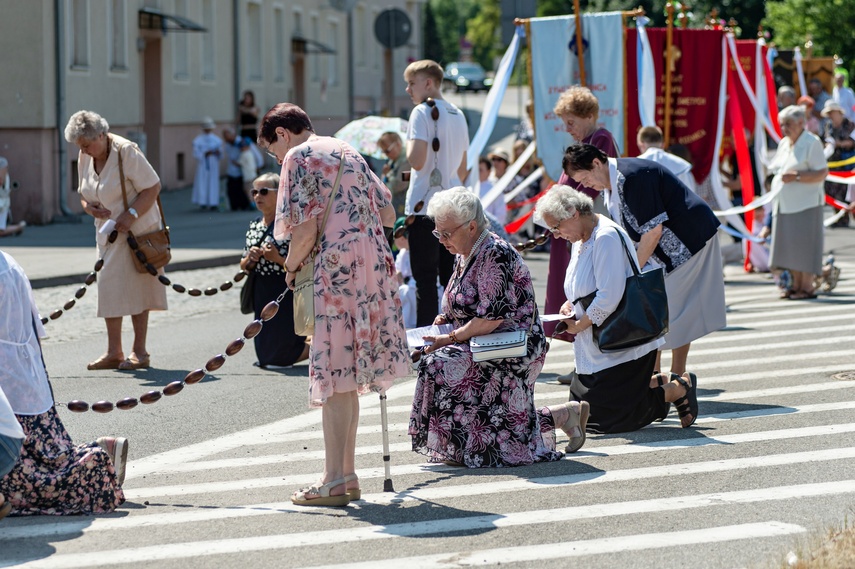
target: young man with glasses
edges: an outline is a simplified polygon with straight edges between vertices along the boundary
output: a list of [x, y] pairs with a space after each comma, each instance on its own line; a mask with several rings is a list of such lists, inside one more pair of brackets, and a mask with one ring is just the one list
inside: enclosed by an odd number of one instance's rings
[[460, 185], [467, 178], [467, 152], [469, 141], [467, 121], [460, 109], [442, 98], [441, 89], [443, 68], [431, 59], [412, 62], [405, 70], [406, 91], [415, 106], [409, 117], [406, 150], [406, 157], [411, 166], [411, 176], [406, 201], [406, 210], [412, 269], [417, 289], [417, 326], [431, 325], [439, 311], [436, 292], [437, 276], [443, 286], [447, 284], [453, 270], [453, 257], [432, 234], [435, 228], [433, 221], [426, 216], [428, 202], [438, 191]]

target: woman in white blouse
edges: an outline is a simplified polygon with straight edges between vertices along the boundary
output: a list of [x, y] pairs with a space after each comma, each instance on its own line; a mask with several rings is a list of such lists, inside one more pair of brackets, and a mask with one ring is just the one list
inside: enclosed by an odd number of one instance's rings
[[781, 191], [773, 202], [772, 240], [770, 250], [770, 267], [774, 269], [788, 269], [793, 280], [790, 288], [782, 292], [781, 298], [795, 300], [815, 298], [814, 277], [822, 272], [824, 183], [828, 171], [821, 140], [805, 128], [805, 112], [800, 106], [788, 106], [779, 113], [779, 122], [784, 135], [769, 170], [775, 173], [772, 183], [772, 189]]
[[[601, 352], [592, 337], [592, 326], [601, 324], [616, 308], [623, 295], [626, 279], [633, 271], [620, 239], [630, 242], [628, 236], [622, 228], [604, 216], [593, 213], [593, 200], [584, 194], [564, 185], [556, 185], [537, 203], [536, 214], [555, 236], [573, 242], [571, 260], [566, 272], [564, 287], [567, 299], [577, 299], [596, 291], [596, 297], [586, 311], [580, 302], [566, 301], [559, 312], [567, 316], [568, 332], [576, 335], [574, 347], [577, 376], [571, 385], [572, 399], [590, 402], [590, 417], [586, 429], [591, 432], [609, 433], [633, 431], [667, 416], [672, 402], [678, 407], [683, 428], [692, 425], [697, 417], [697, 395], [690, 374], [653, 374], [657, 350], [665, 342], [661, 338], [634, 348], [608, 353]], [[630, 247], [633, 264], [638, 262], [634, 249]]]

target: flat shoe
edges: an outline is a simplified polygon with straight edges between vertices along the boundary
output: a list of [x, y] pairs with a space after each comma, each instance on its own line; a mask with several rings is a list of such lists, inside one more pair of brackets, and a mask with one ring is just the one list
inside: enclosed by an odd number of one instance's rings
[[150, 358], [151, 357], [147, 356], [142, 359], [138, 359], [136, 356], [132, 356], [119, 363], [117, 370], [134, 370], [146, 368], [150, 367]]
[[[296, 491], [291, 497], [292, 504], [303, 506], [331, 506], [336, 507], [347, 506], [351, 500], [350, 495], [346, 492], [341, 495], [330, 496], [331, 489], [337, 486], [346, 485], [346, 479], [342, 478], [320, 486], [312, 486]], [[307, 494], [318, 494], [318, 498], [307, 499]]]
[[570, 415], [567, 421], [561, 428], [569, 436], [569, 441], [565, 449], [565, 453], [575, 453], [583, 446], [586, 440], [586, 427], [590, 411], [590, 404], [586, 401], [577, 402], [572, 401], [565, 404]]
[[[698, 418], [698, 413], [699, 409], [697, 397], [697, 377], [694, 373], [686, 372], [689, 377], [689, 383], [683, 377], [673, 374], [673, 379], [682, 385], [686, 390], [686, 394], [673, 402], [676, 408], [681, 421], [682, 428], [687, 428], [692, 426]], [[682, 424], [682, 419], [690, 414], [692, 418], [690, 424]]]
[[118, 358], [105, 358], [103, 357], [91, 362], [87, 366], [87, 370], [99, 370], [116, 369], [120, 369], [120, 366], [125, 360]]
[[125, 479], [128, 451], [128, 442], [126, 438], [118, 437], [101, 437], [96, 439], [96, 443], [109, 455], [113, 463], [117, 479], [119, 486], [122, 486]]
[[[352, 488], [347, 490], [347, 494], [350, 498], [351, 501], [361, 500], [361, 488]], [[357, 475], [355, 473], [344, 476], [345, 483], [353, 482], [358, 480]]]

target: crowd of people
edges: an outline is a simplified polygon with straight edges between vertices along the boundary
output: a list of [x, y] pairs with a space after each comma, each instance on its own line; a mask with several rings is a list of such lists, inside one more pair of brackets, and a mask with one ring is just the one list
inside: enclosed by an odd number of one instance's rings
[[[498, 147], [477, 161], [478, 190], [466, 188], [468, 131], [465, 114], [442, 97], [443, 68], [433, 60], [411, 62], [403, 74], [413, 105], [406, 134], [384, 132], [377, 145], [388, 159], [378, 175], [350, 144], [315, 133], [310, 117], [299, 106], [280, 102], [262, 116], [250, 91], [241, 100], [236, 124], [216, 136], [214, 120], [205, 119], [193, 145], [198, 164], [192, 200], [203, 208], [219, 208], [220, 160], [226, 158], [227, 197], [233, 209], [256, 208], [261, 215], [248, 226], [240, 267], [249, 274], [244, 311], [259, 318], [266, 304], [283, 296], [279, 313], [254, 339], [258, 367], [269, 369], [309, 362], [308, 405], [321, 408], [325, 453], [324, 468], [316, 483], [292, 493], [294, 505], [343, 506], [362, 497], [355, 461], [360, 394], [383, 393], [399, 378], [417, 372], [409, 426], [413, 450], [439, 462], [468, 468], [507, 467], [557, 460], [583, 447], [587, 433], [633, 432], [667, 416], [673, 403], [684, 429], [698, 420], [698, 378], [687, 361], [692, 342], [726, 325], [718, 217], [697, 192], [690, 162], [664, 150], [662, 130], [649, 126], [638, 131], [639, 158], [622, 158], [615, 137], [599, 125], [599, 103], [591, 90], [575, 85], [560, 95], [554, 110], [575, 142], [564, 151], [561, 178], [548, 190], [539, 181], [514, 198], [496, 200], [487, 207], [480, 201], [523, 154], [528, 142], [519, 139], [511, 154]], [[128, 442], [120, 436], [74, 446], [56, 411], [39, 344], [42, 329], [26, 276], [10, 255], [0, 257], [0, 347], [5, 364], [0, 375], [0, 515], [103, 513], [120, 506]], [[136, 145], [110, 131], [106, 119], [91, 111], [78, 111], [69, 119], [64, 137], [79, 147], [79, 194], [84, 211], [94, 218], [98, 254], [105, 262], [98, 279], [98, 317], [106, 319], [107, 351], [87, 369], [139, 369], [152, 365], [146, 342], [149, 311], [167, 309], [165, 288], [151, 275], [137, 271], [126, 239], [107, 244], [110, 230], [143, 234], [163, 228], [159, 177]], [[812, 83], [812, 99], [802, 103], [784, 89], [779, 119], [783, 136], [771, 165], [770, 266], [793, 276], [781, 298], [796, 300], [815, 296], [814, 279], [822, 270], [823, 192], [845, 199], [841, 189], [825, 185], [826, 161], [855, 155], [847, 109]], [[602, 350], [594, 333], [618, 309], [629, 275], [650, 269], [663, 270], [669, 324], [661, 335], [625, 349]], [[533, 218], [550, 233], [545, 313], [560, 315], [563, 332], [542, 323], [528, 265], [501, 230], [516, 202], [535, 201]], [[545, 361], [549, 338], [573, 340], [575, 368], [557, 378], [569, 386], [569, 402], [536, 409], [533, 391]], [[292, 300], [298, 273], [309, 266], [311, 313], [298, 332]], [[431, 326], [420, 349], [410, 354], [405, 329]], [[121, 333], [123, 316], [131, 316], [135, 340], [126, 358]], [[277, 161], [281, 172], [260, 174], [261, 148]], [[525, 163], [509, 188], [520, 185], [536, 164]], [[671, 350], [670, 370], [662, 371], [661, 351]], [[823, 140], [813, 133], [812, 120], [822, 121]], [[558, 448], [559, 432], [568, 439], [563, 454]], [[33, 489], [34, 470], [45, 482]]]

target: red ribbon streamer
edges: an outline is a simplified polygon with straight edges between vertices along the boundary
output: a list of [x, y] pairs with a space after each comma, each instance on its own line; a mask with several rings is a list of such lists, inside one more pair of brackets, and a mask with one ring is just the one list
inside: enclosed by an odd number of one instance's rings
[[[728, 109], [731, 128], [741, 184], [743, 204], [748, 205], [755, 198], [752, 170], [743, 121], [741, 108], [739, 102], [737, 88], [737, 77], [734, 65], [739, 65], [738, 61], [730, 61], [728, 80]], [[745, 223], [750, 235], [753, 231], [753, 211], [748, 211], [744, 213]], [[749, 255], [751, 246], [749, 241], [745, 254], [744, 267], [747, 272], [750, 268]]]

